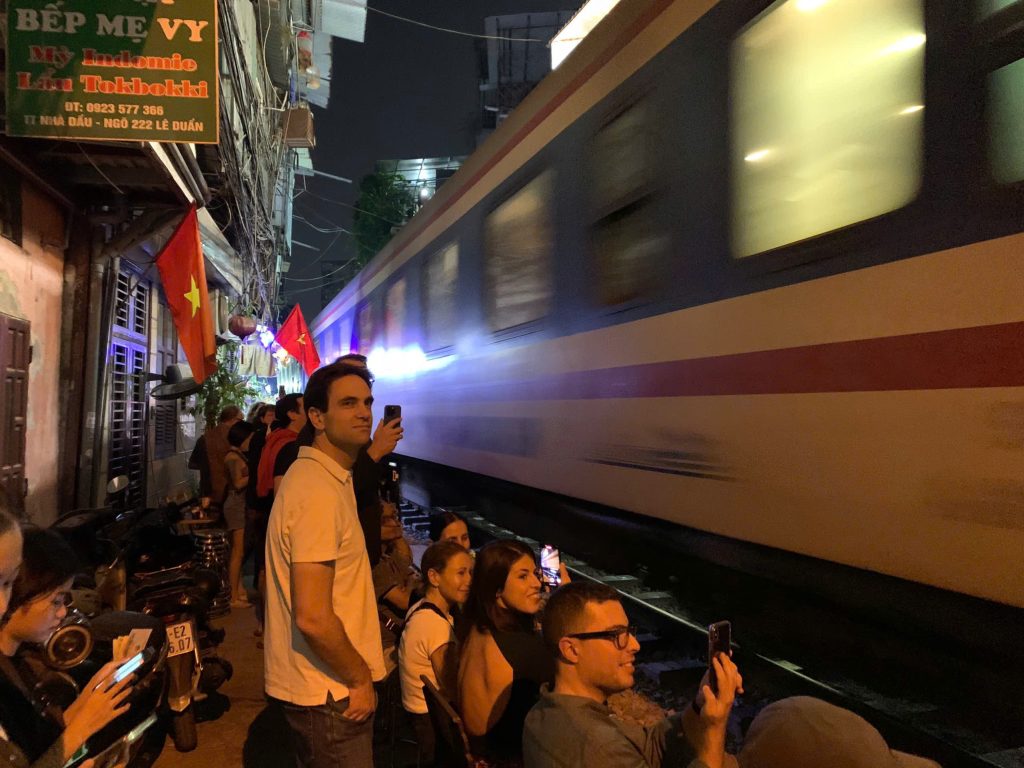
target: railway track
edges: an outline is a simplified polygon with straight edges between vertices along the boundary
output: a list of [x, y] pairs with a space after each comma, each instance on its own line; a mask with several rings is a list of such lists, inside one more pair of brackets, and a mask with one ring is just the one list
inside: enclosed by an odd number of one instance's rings
[[[744, 627], [734, 624], [734, 656], [744, 676], [745, 692], [734, 708], [728, 739], [730, 751], [738, 751], [748, 726], [760, 709], [775, 700], [794, 695], [815, 696], [858, 713], [880, 730], [892, 748], [930, 757], [947, 768], [1024, 767], [1024, 748], [1008, 746], [1005, 734], [991, 736], [959, 718], [947, 705], [916, 694], [909, 684], [900, 696], [880, 691], [862, 679], [853, 679], [822, 665], [818, 658], [805, 663], [798, 657], [784, 658], [758, 642], [755, 632], [745, 638]], [[574, 579], [588, 579], [605, 583], [620, 592], [629, 617], [640, 629], [641, 650], [637, 660], [637, 691], [664, 709], [679, 709], [690, 701], [704, 672], [708, 622], [730, 616], [708, 616], [701, 606], [683, 605], [672, 590], [648, 585], [642, 567], [638, 573], [614, 573], [572, 555], [571, 546], [560, 545], [562, 559]], [[542, 543], [520, 531], [513, 531], [469, 509], [446, 507], [465, 517], [475, 546], [497, 538], [516, 538], [538, 551]], [[404, 502], [403, 513], [407, 526], [425, 528], [429, 511]], [[1024, 727], [1019, 742], [1024, 745]], [[797, 623], [792, 632], [802, 631]]]

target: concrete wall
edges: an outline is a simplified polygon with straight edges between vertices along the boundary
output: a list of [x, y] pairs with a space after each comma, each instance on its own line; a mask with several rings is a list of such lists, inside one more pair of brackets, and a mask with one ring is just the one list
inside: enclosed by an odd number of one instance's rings
[[33, 354], [29, 372], [28, 417], [26, 435], [26, 475], [28, 482], [26, 509], [29, 519], [40, 524], [50, 523], [57, 515], [58, 474], [61, 436], [59, 391], [65, 224], [65, 212], [33, 187], [25, 182], [22, 186], [23, 239], [20, 247], [9, 240], [0, 238], [0, 312], [29, 321]]

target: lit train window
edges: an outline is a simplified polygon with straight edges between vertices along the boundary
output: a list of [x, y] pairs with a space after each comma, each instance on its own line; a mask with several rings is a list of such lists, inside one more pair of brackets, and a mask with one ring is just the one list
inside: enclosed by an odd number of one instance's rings
[[458, 274], [459, 247], [457, 243], [453, 243], [433, 254], [425, 261], [423, 271], [423, 291], [425, 338], [428, 351], [433, 351], [454, 345], [456, 317], [456, 293]]
[[587, 153], [589, 169], [588, 184], [594, 218], [591, 237], [597, 268], [598, 291], [601, 302], [606, 305], [616, 305], [639, 297], [651, 288], [659, 258], [665, 249], [666, 238], [657, 231], [651, 204], [655, 170], [653, 149], [657, 144], [651, 135], [648, 107], [642, 102], [630, 107], [601, 128], [592, 139]]
[[901, 208], [916, 196], [921, 176], [925, 39], [922, 0], [779, 0], [758, 17], [735, 40], [732, 53], [733, 123], [733, 255], [742, 258], [809, 238]]
[[400, 347], [403, 343], [402, 334], [404, 325], [406, 293], [406, 278], [401, 278], [388, 289], [385, 301], [385, 343], [388, 348]]
[[486, 268], [488, 321], [492, 330], [497, 331], [539, 319], [547, 314], [552, 293], [551, 258], [554, 231], [551, 212], [554, 175], [552, 171], [545, 171], [524, 186], [489, 214], [484, 224], [484, 251]]

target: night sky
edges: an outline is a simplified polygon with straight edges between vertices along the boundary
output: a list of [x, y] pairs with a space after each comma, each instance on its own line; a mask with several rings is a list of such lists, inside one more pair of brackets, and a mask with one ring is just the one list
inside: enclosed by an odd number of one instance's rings
[[[353, 179], [352, 185], [317, 177], [304, 179], [307, 190], [319, 197], [353, 205], [358, 195], [358, 181], [372, 171], [377, 160], [471, 154], [479, 118], [479, 75], [477, 46], [486, 42], [419, 27], [372, 12], [368, 13], [365, 43], [334, 40], [330, 109], [314, 108], [317, 143], [312, 159], [315, 169]], [[410, 0], [381, 0], [370, 4], [385, 11], [443, 27], [481, 34], [486, 16], [577, 9], [583, 0], [443, 0], [429, 3]], [[343, 262], [355, 253], [352, 236], [342, 233], [327, 253], [320, 253], [335, 237], [336, 232], [320, 233], [298, 220], [293, 221], [293, 239], [322, 249], [316, 251], [294, 245], [291, 268], [282, 283], [285, 304], [298, 300], [309, 323], [321, 309], [319, 282], [288, 280], [320, 277], [320, 261]], [[351, 229], [351, 209], [300, 193], [295, 201], [295, 213], [323, 230], [338, 226]], [[303, 178], [297, 179], [297, 190], [302, 188]]]

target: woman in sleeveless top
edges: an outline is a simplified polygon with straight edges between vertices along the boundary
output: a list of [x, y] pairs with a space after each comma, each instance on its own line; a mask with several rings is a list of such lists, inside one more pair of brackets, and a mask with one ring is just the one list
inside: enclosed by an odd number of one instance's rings
[[521, 762], [523, 726], [527, 712], [538, 701], [541, 684], [553, 682], [555, 661], [535, 629], [535, 617], [542, 605], [541, 590], [534, 553], [527, 545], [515, 540], [498, 540], [485, 545], [477, 555], [466, 616], [468, 628], [459, 668], [459, 685], [462, 716], [475, 753], [494, 762]]
[[430, 766], [434, 760], [434, 736], [420, 676], [426, 676], [449, 702], [456, 700], [458, 663], [458, 646], [455, 635], [452, 609], [468, 600], [474, 561], [465, 549], [453, 542], [440, 542], [430, 546], [423, 554], [421, 566], [425, 587], [425, 597], [410, 607], [400, 641], [398, 655], [403, 707], [412, 719], [419, 749], [419, 765]]

